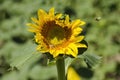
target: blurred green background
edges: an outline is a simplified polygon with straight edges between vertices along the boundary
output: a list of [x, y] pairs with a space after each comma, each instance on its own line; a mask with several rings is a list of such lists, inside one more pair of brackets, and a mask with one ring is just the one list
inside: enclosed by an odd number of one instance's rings
[[[33, 17], [37, 17], [37, 10], [39, 9], [43, 9], [47, 11], [52, 7], [55, 7], [55, 12], [66, 13], [64, 14], [69, 14], [72, 20], [77, 19], [75, 18], [80, 19], [86, 22], [86, 24], [83, 28], [84, 30], [83, 35], [84, 33], [86, 37], [85, 39], [88, 43], [89, 46], [87, 52], [85, 53], [89, 53], [96, 54], [102, 57], [101, 62], [90, 71], [94, 74], [88, 77], [80, 75], [82, 79], [83, 80], [120, 80], [120, 0], [0, 0], [0, 80], [56, 80], [57, 75], [56, 68], [54, 65], [48, 66], [45, 65], [46, 61], [45, 56], [40, 54], [33, 55], [33, 53], [38, 53], [35, 49], [36, 46], [33, 41], [33, 34], [27, 31], [27, 28], [26, 23], [31, 22], [30, 18]], [[92, 73], [88, 73], [86, 74], [90, 74]]]

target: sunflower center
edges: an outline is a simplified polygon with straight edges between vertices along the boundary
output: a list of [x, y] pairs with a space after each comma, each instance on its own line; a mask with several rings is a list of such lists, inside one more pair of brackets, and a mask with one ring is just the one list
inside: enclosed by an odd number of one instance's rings
[[64, 28], [61, 27], [57, 25], [52, 25], [54, 26], [49, 26], [51, 27], [48, 31], [47, 39], [50, 44], [52, 45], [56, 45], [61, 44], [65, 39], [66, 41], [66, 37], [65, 34], [66, 36]]
[[42, 30], [41, 34], [43, 35], [44, 39], [44, 41], [46, 44], [47, 45], [50, 47], [54, 47], [60, 45], [65, 44], [67, 40], [68, 40], [71, 35], [71, 28], [70, 30], [67, 26], [65, 27], [61, 26], [55, 23], [55, 21], [49, 21], [51, 22], [47, 22], [47, 23], [43, 25], [44, 27]]
[[52, 22], [46, 22], [48, 23], [44, 24], [44, 28], [42, 30], [42, 35], [43, 35], [45, 40], [43, 41], [49, 46], [53, 46], [54, 47], [58, 45], [63, 44], [69, 39], [71, 32], [71, 30], [66, 27], [63, 27], [55, 23], [55, 21], [50, 21]]

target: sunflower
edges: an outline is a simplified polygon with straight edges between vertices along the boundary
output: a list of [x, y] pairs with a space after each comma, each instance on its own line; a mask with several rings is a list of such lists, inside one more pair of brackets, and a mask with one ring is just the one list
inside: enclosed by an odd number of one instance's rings
[[76, 57], [78, 53], [78, 48], [86, 48], [88, 47], [84, 44], [80, 43], [84, 38], [84, 36], [79, 35], [82, 31], [82, 30], [81, 26], [85, 24], [85, 22], [78, 19], [73, 21], [70, 21], [69, 16], [70, 15], [66, 15], [64, 19], [62, 17], [63, 14], [55, 14], [54, 12], [54, 8], [51, 8], [48, 13], [43, 10], [42, 9], [38, 10], [38, 19], [34, 18], [31, 18], [34, 23], [29, 23], [26, 25], [30, 26], [29, 31], [35, 33], [35, 42], [38, 44], [37, 49], [39, 51], [43, 53], [49, 52], [54, 58], [58, 56], [60, 54], [66, 55], [70, 55], [74, 57]]

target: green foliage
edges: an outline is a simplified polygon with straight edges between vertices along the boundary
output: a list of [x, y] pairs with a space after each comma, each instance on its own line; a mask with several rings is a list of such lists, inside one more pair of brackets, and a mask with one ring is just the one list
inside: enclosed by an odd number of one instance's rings
[[86, 63], [88, 66], [89, 67], [91, 67], [89, 68], [93, 67], [100, 62], [101, 57], [97, 56], [99, 55], [91, 54], [83, 54], [84, 59]]

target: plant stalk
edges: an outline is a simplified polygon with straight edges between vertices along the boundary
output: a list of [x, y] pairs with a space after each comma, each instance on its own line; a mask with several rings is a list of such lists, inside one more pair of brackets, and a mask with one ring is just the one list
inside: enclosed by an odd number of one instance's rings
[[58, 80], [66, 80], [65, 77], [65, 62], [63, 57], [58, 57], [56, 63], [58, 76]]

